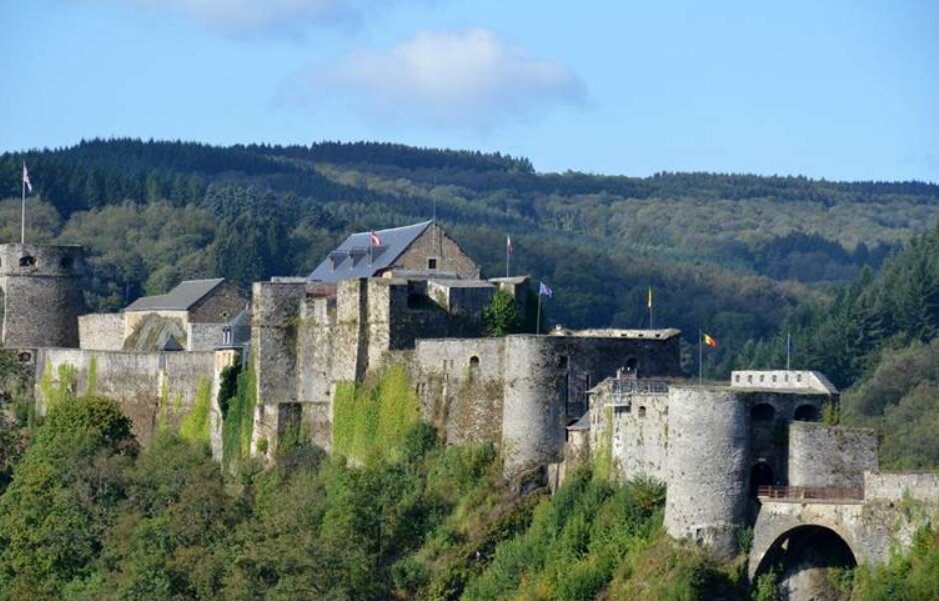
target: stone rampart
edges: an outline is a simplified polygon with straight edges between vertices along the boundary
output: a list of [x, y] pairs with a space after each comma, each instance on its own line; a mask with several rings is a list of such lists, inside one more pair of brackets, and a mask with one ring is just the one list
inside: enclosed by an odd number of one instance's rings
[[148, 353], [45, 348], [39, 350], [37, 358], [36, 399], [38, 413], [44, 414], [51, 403], [64, 402], [73, 395], [95, 394], [114, 399], [133, 422], [134, 432], [141, 444], [148, 445], [159, 425], [178, 427], [180, 421], [193, 407], [200, 387], [211, 386], [215, 375], [215, 352], [152, 352]]
[[98, 313], [82, 315], [78, 318], [79, 330], [80, 348], [88, 350], [122, 350], [124, 342], [124, 324], [123, 313]]
[[841, 427], [832, 427], [817, 423], [793, 422], [789, 424], [788, 475], [788, 485], [798, 487], [830, 487], [862, 490], [864, 486], [864, 471], [877, 469], [878, 464], [876, 431], [866, 429], [856, 429]]

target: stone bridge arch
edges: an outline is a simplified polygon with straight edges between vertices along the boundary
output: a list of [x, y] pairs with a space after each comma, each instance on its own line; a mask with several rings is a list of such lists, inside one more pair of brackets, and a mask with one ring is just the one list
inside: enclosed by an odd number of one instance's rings
[[858, 502], [832, 503], [813, 503], [764, 500], [754, 526], [753, 543], [749, 556], [748, 573], [751, 580], [767, 568], [773, 561], [773, 554], [788, 541], [792, 544], [805, 544], [804, 535], [812, 531], [825, 531], [843, 542], [856, 564], [866, 563], [871, 559], [867, 555], [868, 545], [856, 539], [856, 528], [863, 505]]

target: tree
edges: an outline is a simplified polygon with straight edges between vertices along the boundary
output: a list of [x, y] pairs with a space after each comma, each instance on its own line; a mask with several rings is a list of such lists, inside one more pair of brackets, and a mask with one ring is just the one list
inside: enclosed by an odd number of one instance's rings
[[490, 336], [503, 336], [520, 331], [520, 314], [514, 298], [511, 294], [503, 290], [497, 290], [493, 296], [489, 304], [483, 311], [483, 318], [486, 334]]

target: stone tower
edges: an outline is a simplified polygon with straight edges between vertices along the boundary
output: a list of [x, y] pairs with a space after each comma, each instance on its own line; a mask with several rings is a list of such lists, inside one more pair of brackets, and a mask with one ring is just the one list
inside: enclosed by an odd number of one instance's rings
[[78, 347], [78, 316], [84, 306], [80, 282], [83, 259], [82, 246], [24, 244], [2, 244], [0, 250], [0, 344], [5, 348]]

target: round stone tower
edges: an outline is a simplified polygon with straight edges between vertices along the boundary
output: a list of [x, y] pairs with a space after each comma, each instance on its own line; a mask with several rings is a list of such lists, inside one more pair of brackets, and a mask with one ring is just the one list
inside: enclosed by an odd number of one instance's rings
[[738, 530], [745, 522], [749, 448], [748, 413], [745, 404], [729, 388], [671, 387], [669, 393], [668, 422], [667, 494], [665, 524], [668, 533], [675, 538], [692, 538], [711, 546], [718, 555], [729, 557], [736, 552]]
[[79, 278], [83, 265], [83, 252], [80, 246], [25, 244], [2, 244], [0, 248], [0, 338], [0, 345], [7, 348], [62, 347], [78, 347], [78, 316], [83, 310], [83, 297]]

